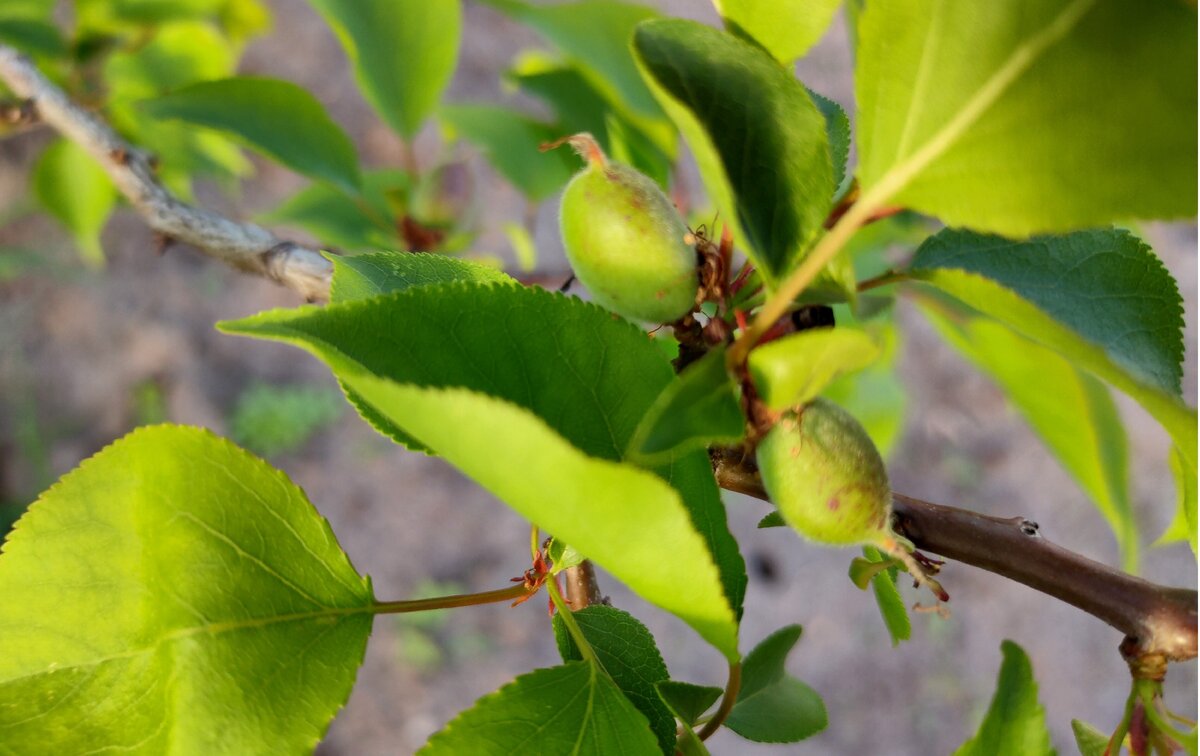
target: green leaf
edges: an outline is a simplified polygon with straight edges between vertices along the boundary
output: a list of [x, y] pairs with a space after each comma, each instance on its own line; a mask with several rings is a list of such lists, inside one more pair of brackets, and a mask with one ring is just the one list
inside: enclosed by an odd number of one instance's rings
[[1166, 530], [1154, 545], [1163, 545], [1179, 541], [1188, 541], [1195, 555], [1197, 548], [1197, 481], [1193, 470], [1189, 470], [1178, 447], [1174, 447], [1170, 457], [1170, 463], [1177, 490], [1177, 507], [1175, 516]]
[[440, 110], [439, 117], [456, 135], [460, 135], [480, 148], [499, 172], [531, 200], [539, 201], [560, 190], [581, 166], [568, 150], [554, 150], [544, 154], [538, 147], [562, 136], [549, 125], [535, 120], [508, 108], [491, 105], [448, 105]]
[[640, 5], [609, 0], [585, 0], [544, 5], [536, 5], [516, 0], [482, 0], [487, 4], [532, 27], [561, 51], [569, 63], [578, 68], [598, 91], [602, 92], [610, 104], [636, 119], [640, 126], [648, 126], [659, 147], [673, 157], [672, 138], [660, 128], [654, 128], [662, 119], [662, 113], [639, 74], [628, 47], [630, 37], [639, 22], [660, 16], [654, 9]]
[[138, 102], [197, 82], [221, 79], [233, 75], [237, 61], [236, 52], [223, 35], [210, 23], [199, 21], [177, 21], [162, 25], [147, 43], [134, 49], [116, 51], [104, 62], [104, 78], [110, 90], [109, 115], [115, 127], [132, 142], [152, 152], [161, 158], [160, 172], [164, 182], [186, 197], [190, 196], [190, 180], [197, 174], [211, 174], [225, 179], [247, 175], [253, 166], [232, 141], [216, 131], [195, 128], [181, 121], [163, 121], [150, 116], [137, 106]]
[[724, 220], [736, 223], [735, 236], [762, 270], [770, 284], [786, 273], [801, 257], [810, 241], [822, 230], [835, 188], [825, 120], [802, 84], [759, 47], [718, 30], [692, 21], [665, 19], [640, 23], [634, 36], [634, 50], [647, 77], [667, 111], [688, 140], [714, 204]]
[[840, 4], [840, 0], [776, 0], [772, 2], [757, 0], [713, 0], [715, 7], [723, 18], [727, 29], [754, 41], [763, 47], [782, 63], [789, 66], [808, 51], [824, 34]]
[[948, 293], [1028, 338], [1061, 354], [1077, 367], [1085, 369], [1131, 396], [1165, 427], [1180, 451], [1186, 472], [1195, 477], [1197, 466], [1196, 412], [1179, 398], [1180, 363], [1183, 355], [1181, 305], [1175, 283], [1160, 262], [1141, 241], [1126, 232], [1114, 230], [1080, 232], [1060, 237], [1041, 237], [1019, 242], [948, 229], [931, 238], [919, 249], [908, 276]]
[[975, 736], [956, 750], [954, 756], [1034, 756], [1055, 754], [1044, 720], [1044, 711], [1037, 699], [1037, 686], [1029, 659], [1021, 647], [1006, 639], [1001, 645], [1003, 660], [998, 678], [996, 691], [984, 720]]
[[666, 680], [655, 685], [660, 697], [681, 720], [690, 725], [695, 723], [722, 695], [723, 689], [718, 687], [702, 686], [680, 681]]
[[[648, 720], [664, 754], [672, 756], [676, 738], [675, 717], [658, 695], [655, 685], [668, 680], [669, 675], [652, 635], [638, 620], [628, 613], [610, 606], [592, 605], [573, 613], [574, 618], [594, 651], [603, 669], [626, 697]], [[555, 615], [553, 622], [555, 636], [559, 652], [564, 662], [577, 661], [583, 659], [561, 616]]]
[[183, 745], [198, 752], [270, 753], [311, 751], [348, 695], [372, 625], [370, 582], [356, 573], [325, 521], [283, 473], [202, 429], [155, 425], [132, 432], [67, 474], [32, 506], [10, 534], [0, 557], [0, 620], [6, 652], [0, 656], [0, 743], [37, 753], [79, 753], [100, 749], [168, 753]]
[[[674, 374], [665, 358], [645, 333], [596, 306], [540, 289], [500, 284], [460, 283], [414, 287], [382, 297], [291, 311], [274, 311], [219, 326], [224, 331], [286, 341], [303, 347], [328, 362], [368, 418], [385, 433], [439, 453], [534, 522], [599, 563], [641, 595], [684, 618], [728, 656], [736, 657], [735, 613], [739, 613], [745, 582], [744, 566], [728, 527], [706, 454], [683, 455], [656, 476], [619, 462], [637, 423]], [[364, 378], [364, 373], [400, 382], [396, 386]], [[461, 391], [437, 392], [434, 387], [458, 387], [488, 396]], [[639, 521], [634, 532], [624, 524]]]
[[1129, 454], [1125, 431], [1114, 403], [1105, 385], [1089, 374], [1081, 372], [1056, 352], [1041, 346], [986, 318], [956, 315], [931, 301], [921, 308], [939, 332], [953, 346], [999, 384], [1041, 438], [1095, 504], [1114, 532], [1122, 555], [1122, 568], [1133, 574], [1138, 570], [1139, 536], [1129, 490]]
[[863, 369], [879, 358], [881, 349], [866, 332], [846, 327], [809, 329], [783, 337], [759, 347], [750, 353], [749, 368], [755, 387], [768, 408], [778, 411], [806, 403], [815, 398], [838, 377]]
[[827, 135], [831, 153], [831, 160], [834, 173], [834, 186], [839, 194], [847, 180], [846, 171], [851, 139], [851, 127], [849, 119], [843, 108], [838, 103], [811, 90], [806, 90], [825, 119]]
[[433, 253], [405, 252], [379, 252], [352, 256], [329, 256], [335, 266], [330, 298], [332, 303], [364, 299], [413, 287], [458, 281], [510, 283], [514, 280], [498, 269], [488, 266]]
[[[893, 321], [885, 321], [868, 329], [877, 343], [882, 344], [882, 357], [861, 371], [843, 375], [823, 390], [822, 395], [846, 409], [863, 425], [882, 456], [886, 459], [897, 441], [903, 428], [906, 400], [905, 390], [896, 373], [899, 356], [902, 352], [900, 334]], [[850, 319], [838, 313], [839, 322], [846, 322]]]
[[336, 33], [352, 64], [360, 90], [382, 119], [406, 140], [411, 140], [420, 129], [424, 120], [436, 107], [455, 70], [461, 36], [462, 12], [459, 0], [308, 0]]
[[1197, 98], [1196, 8], [1174, 2], [1148, 4], [1131, 0], [1029, 0], [988, 4], [901, 0], [868, 4], [859, 21], [856, 82], [859, 178], [869, 205], [898, 204], [940, 218], [944, 223], [1014, 236], [1090, 227], [1131, 218], [1193, 217], [1197, 206]]
[[74, 142], [58, 139], [47, 148], [33, 169], [32, 179], [35, 193], [44, 208], [72, 233], [86, 263], [94, 267], [101, 267], [104, 263], [104, 254], [100, 241], [100, 235], [118, 199], [117, 191], [111, 180], [97, 161]]
[[594, 135], [604, 151], [618, 161], [631, 165], [657, 181], [665, 190], [671, 165], [671, 158], [658, 147], [654, 141], [629, 119], [619, 114], [579, 67], [548, 59], [545, 54], [525, 53], [505, 76], [524, 91], [545, 101], [556, 113], [558, 126], [562, 135], [586, 132]]
[[110, 88], [109, 95], [112, 100], [137, 100], [152, 97], [201, 81], [221, 79], [231, 76], [236, 68], [237, 55], [213, 24], [197, 21], [183, 21], [162, 25], [146, 44], [130, 49], [116, 51], [104, 60], [104, 79]]
[[766, 638], [745, 657], [742, 668], [742, 684], [737, 700], [725, 723], [727, 727], [743, 737], [753, 741], [779, 743], [800, 741], [824, 729], [827, 725], [827, 717], [823, 701], [814, 690], [799, 680], [786, 674], [785, 659], [801, 636], [800, 625], [791, 625], [781, 629]]
[[141, 103], [140, 109], [155, 118], [180, 120], [186, 123], [216, 129], [237, 139], [294, 170], [315, 179], [327, 181], [352, 194], [357, 193], [361, 182], [354, 145], [337, 124], [331, 120], [320, 103], [305, 89], [286, 81], [255, 77], [237, 77], [222, 80], [202, 82]]
[[264, 456], [276, 456], [299, 448], [319, 429], [334, 422], [343, 411], [344, 405], [336, 392], [323, 388], [299, 386], [275, 386], [256, 383], [240, 395], [231, 419], [232, 435], [236, 441], [248, 449]]
[[334, 187], [324, 183], [314, 183], [296, 193], [272, 210], [257, 217], [259, 221], [267, 224], [299, 227], [307, 231], [323, 243], [348, 251], [373, 250], [384, 248], [400, 248], [403, 243], [397, 233], [394, 216], [386, 198], [387, 192], [406, 188], [406, 182], [399, 171], [369, 172], [363, 176], [364, 189], [361, 197], [351, 197]]
[[1073, 733], [1081, 756], [1103, 756], [1107, 750], [1110, 737], [1088, 723], [1072, 719], [1071, 724]]
[[630, 445], [629, 457], [639, 461], [653, 463], [668, 460], [672, 453], [702, 449], [713, 443], [735, 443], [744, 436], [745, 422], [739, 400], [739, 390], [726, 369], [724, 347], [712, 350], [684, 370], [678, 379], [668, 384], [649, 409], [634, 433]]
[[[911, 638], [911, 624], [905, 603], [896, 585], [898, 571], [894, 566], [874, 573], [870, 580], [875, 598], [885, 625], [891, 637], [893, 648], [901, 642]], [[893, 561], [886, 558], [874, 547], [867, 546], [863, 548], [865, 557], [872, 562], [883, 563]]]
[[556, 575], [585, 561], [585, 557], [573, 547], [556, 538], [552, 538], [546, 552], [552, 564], [552, 574]]
[[482, 698], [435, 734], [418, 753], [422, 756], [458, 756], [465, 754], [484, 756], [529, 753], [543, 754], [558, 753], [603, 756], [610, 754], [644, 755], [661, 753], [645, 718], [625, 697], [614, 683], [593, 665], [581, 662], [569, 662], [561, 666], [541, 669], [521, 676], [498, 690]]

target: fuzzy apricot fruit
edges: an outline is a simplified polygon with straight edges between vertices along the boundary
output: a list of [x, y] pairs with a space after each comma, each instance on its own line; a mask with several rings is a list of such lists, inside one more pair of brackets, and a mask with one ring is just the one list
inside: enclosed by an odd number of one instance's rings
[[630, 167], [607, 159], [594, 139], [589, 134], [579, 134], [565, 139], [588, 163], [564, 189], [560, 210], [560, 227], [566, 255], [578, 279], [588, 288], [596, 302], [631, 320], [665, 323], [677, 321], [695, 307], [698, 286], [697, 257], [694, 247], [684, 241], [689, 232], [677, 211], [653, 180]]
[[819, 398], [783, 415], [757, 445], [757, 461], [764, 487], [785, 521], [804, 537], [818, 543], [841, 546], [872, 545], [898, 560], [917, 582], [925, 585], [943, 602], [950, 598], [926, 567], [913, 557], [914, 545], [891, 528], [892, 498], [885, 464], [863, 426], [845, 410], [828, 400]]
[[795, 412], [786, 413], [758, 444], [757, 459], [764, 486], [786, 522], [804, 536], [816, 542], [834, 545], [875, 544], [883, 536], [890, 536], [891, 494], [884, 463], [865, 430], [854, 417], [837, 405], [824, 399], [817, 399]]

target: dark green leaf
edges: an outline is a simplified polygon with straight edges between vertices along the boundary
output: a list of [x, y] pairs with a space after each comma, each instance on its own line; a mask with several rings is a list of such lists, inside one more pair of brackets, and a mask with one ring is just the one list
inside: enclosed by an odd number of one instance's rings
[[197, 428], [155, 426], [140, 429], [111, 445], [62, 478], [32, 506], [10, 534], [0, 557], [0, 618], [6, 652], [0, 655], [0, 742], [15, 753], [80, 753], [97, 750], [168, 753], [181, 747], [204, 753], [294, 753], [312, 749], [349, 693], [371, 629], [373, 600], [369, 580], [358, 575], [324, 520], [287, 476], [229, 443]]
[[539, 146], [562, 136], [547, 124], [537, 121], [508, 108], [490, 105], [451, 105], [441, 108], [440, 118], [456, 132], [479, 147], [497, 170], [532, 200], [541, 200], [561, 189], [581, 165], [567, 150], [555, 150], [545, 153], [539, 151]]
[[[1098, 345], [1116, 365], [1144, 383], [1178, 395], [1183, 361], [1182, 303], [1175, 281], [1147, 245], [1125, 230], [1099, 230], [1016, 241], [949, 228], [928, 239], [918, 250], [910, 266], [912, 276], [938, 285], [940, 275], [962, 278], [962, 274], [974, 274], [1013, 292], [1090, 343]], [[999, 304], [967, 302], [990, 314]]]
[[406, 140], [414, 137], [425, 119], [435, 108], [455, 69], [461, 36], [462, 14], [459, 0], [308, 0], [336, 33], [352, 64], [360, 90], [382, 119]]
[[995, 694], [985, 718], [976, 735], [955, 751], [955, 756], [1051, 756], [1055, 753], [1044, 720], [1044, 711], [1037, 699], [1037, 686], [1029, 659], [1023, 650], [1014, 642], [1006, 640], [1001, 643], [1003, 658]]
[[519, 677], [499, 690], [480, 699], [434, 735], [418, 753], [422, 756], [486, 756], [524, 753], [537, 754], [564, 753], [601, 756], [613, 754], [647, 755], [661, 752], [644, 716], [630, 703], [613, 682], [593, 665], [579, 662], [569, 662], [562, 666], [540, 669]]
[[105, 257], [100, 241], [100, 235], [118, 199], [117, 191], [108, 175], [92, 156], [74, 142], [60, 139], [54, 142], [45, 150], [34, 169], [32, 178], [36, 195], [46, 210], [65, 226], [73, 235], [85, 262], [95, 267], [103, 266]]
[[0, 18], [0, 41], [14, 46], [26, 54], [59, 57], [66, 53], [67, 46], [57, 27], [48, 21], [26, 18]]
[[328, 184], [315, 183], [296, 193], [272, 210], [257, 217], [263, 223], [301, 227], [325, 244], [349, 251], [366, 251], [401, 248], [403, 244], [396, 227], [397, 202], [392, 197], [399, 196], [401, 202], [407, 193], [409, 181], [407, 174], [393, 170], [367, 172], [363, 176], [363, 189], [361, 195], [351, 196]]
[[790, 66], [796, 59], [804, 55], [821, 37], [831, 22], [841, 0], [775, 0], [769, 3], [758, 0], [713, 0], [729, 31], [744, 35], [760, 44], [782, 63]]
[[634, 50], [657, 95], [688, 140], [716, 208], [727, 221], [736, 221], [735, 238], [747, 249], [770, 283], [785, 274], [801, 257], [810, 241], [821, 231], [835, 190], [825, 119], [801, 84], [759, 47], [697, 22], [665, 19], [640, 23], [634, 36]]
[[432, 253], [406, 252], [379, 252], [352, 256], [330, 256], [335, 266], [330, 296], [331, 302], [336, 303], [368, 298], [413, 287], [458, 281], [465, 281], [507, 283], [513, 280], [503, 272], [493, 267]]
[[778, 411], [806, 403], [814, 399], [841, 375], [855, 372], [872, 364], [880, 355], [880, 348], [866, 332], [846, 327], [809, 329], [783, 337], [754, 349], [749, 356], [749, 368], [755, 387], [768, 408]]
[[783, 527], [787, 525], [780, 512], [776, 509], [761, 518], [756, 527], [762, 529], [776, 527]]
[[[896, 585], [898, 570], [893, 566], [875, 573], [870, 579], [876, 601], [894, 647], [911, 638], [911, 624], [906, 606]], [[893, 560], [887, 559], [874, 547], [866, 546], [863, 551], [868, 560], [879, 563], [894, 563]]]
[[1098, 379], [1080, 371], [1058, 353], [1034, 343], [990, 319], [957, 315], [929, 301], [922, 309], [942, 336], [987, 374], [996, 380], [1057, 458], [1091, 498], [1114, 532], [1121, 552], [1123, 569], [1136, 574], [1138, 567], [1139, 535], [1129, 491], [1129, 456], [1125, 431], [1109, 391]]
[[1109, 737], [1090, 724], [1079, 720], [1071, 720], [1072, 730], [1081, 756], [1104, 756], [1108, 748]]
[[759, 742], [796, 742], [817, 733], [827, 726], [827, 717], [824, 705], [819, 695], [803, 682], [786, 674], [785, 659], [801, 636], [800, 625], [790, 625], [768, 636], [745, 657], [742, 667], [742, 684], [737, 700], [724, 725], [745, 738]]
[[[668, 672], [651, 634], [638, 620], [628, 613], [610, 606], [592, 605], [573, 613], [574, 618], [594, 651], [603, 669], [634, 706], [647, 718], [665, 756], [673, 754], [676, 736], [675, 718], [656, 692], [656, 684], [668, 680]], [[556, 615], [553, 622], [555, 636], [560, 654], [566, 663], [583, 659], [561, 616]]]
[[1193, 217], [1197, 206], [1197, 68], [1196, 8], [1185, 3], [1126, 0], [1025, 0], [990, 4], [947, 2], [931, 6], [924, 0], [868, 1], [858, 23], [857, 114], [860, 183], [872, 202], [899, 204], [937, 217], [949, 224], [1015, 236], [1086, 228], [1131, 218]]
[[739, 390], [726, 369], [724, 348], [716, 348], [686, 368], [678, 379], [668, 384], [647, 412], [634, 434], [630, 446], [630, 458], [651, 463], [666, 461], [672, 454], [706, 448], [710, 444], [723, 442], [732, 443], [742, 439], [745, 423], [739, 400]]
[[1187, 474], [1195, 477], [1197, 466], [1196, 412], [1179, 398], [1180, 361], [1182, 357], [1181, 306], [1175, 283], [1159, 261], [1141, 241], [1124, 231], [1102, 230], [1018, 242], [960, 231], [943, 231], [920, 248], [909, 275], [951, 295], [999, 321], [1028, 338], [1061, 354], [1075, 366], [1089, 371], [1134, 398], [1165, 427], [1177, 445]]
[[[539, 289], [500, 284], [461, 284], [414, 287], [385, 296], [315, 308], [271, 312], [220, 326], [227, 331], [287, 341], [312, 351], [328, 362], [353, 395], [368, 382], [378, 399], [357, 402], [376, 426], [397, 439], [415, 438], [459, 466], [535, 522], [592, 558], [654, 602], [692, 617], [698, 629], [728, 654], [736, 654], [730, 618], [720, 619], [721, 610], [739, 612], [745, 581], [744, 565], [725, 523], [725, 515], [705, 453], [681, 456], [659, 473], [673, 488], [661, 487], [631, 466], [601, 463], [620, 460], [636, 425], [674, 372], [647, 334], [598, 307]], [[686, 568], [674, 582], [664, 576], [675, 569], [673, 550], [662, 545], [678, 537], [687, 551], [697, 531], [717, 564], [724, 596], [709, 596], [707, 582], [684, 577], [690, 569], [704, 570], [702, 553], [688, 551], [701, 564]], [[636, 544], [618, 516], [602, 529], [591, 515], [606, 508], [631, 509], [629, 517], [641, 522]], [[455, 423], [437, 413], [459, 417], [469, 404], [488, 416]], [[426, 390], [358, 380], [363, 371]], [[460, 392], [437, 393], [435, 387], [455, 387], [484, 393], [499, 402]], [[486, 441], [460, 428], [481, 428], [485, 421], [495, 429]], [[680, 582], [696, 582], [692, 599], [678, 594]], [[641, 566], [621, 555], [635, 548], [643, 548]], [[582, 485], [570, 475], [598, 476], [594, 484]], [[560, 502], [545, 492], [562, 487]], [[654, 516], [665, 531], [655, 535]]]
[[695, 723], [721, 696], [723, 691], [720, 687], [703, 686], [672, 680], [667, 680], [657, 684], [656, 688], [661, 698], [678, 717], [689, 725]]
[[286, 81], [254, 77], [237, 77], [216, 81], [202, 82], [142, 103], [140, 107], [151, 116], [162, 119], [176, 119], [191, 124], [213, 128], [230, 135], [298, 172], [316, 179], [328, 181], [351, 193], [357, 193], [360, 179], [354, 146], [346, 134], [329, 117], [320, 103], [305, 89]]
[[834, 174], [834, 188], [840, 192], [846, 181], [846, 171], [851, 139], [851, 127], [848, 116], [838, 103], [809, 89], [808, 93], [826, 121], [827, 138], [829, 143]]

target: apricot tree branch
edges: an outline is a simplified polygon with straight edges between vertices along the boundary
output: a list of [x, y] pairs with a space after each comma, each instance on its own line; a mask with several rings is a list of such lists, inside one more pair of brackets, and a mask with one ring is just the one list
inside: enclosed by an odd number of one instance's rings
[[70, 100], [63, 91], [43, 75], [29, 59], [10, 46], [0, 44], [0, 79], [17, 96], [27, 100], [40, 120], [80, 146], [98, 162], [148, 225], [169, 239], [191, 244], [205, 254], [219, 259], [236, 268], [261, 275], [295, 290], [309, 300], [327, 299], [333, 265], [316, 250], [283, 240], [256, 224], [239, 222], [183, 202], [161, 185], [156, 176], [150, 156], [124, 140], [102, 120]]
[[[1128, 635], [1135, 656], [1159, 654], [1174, 660], [1194, 658], [1197, 653], [1197, 591], [1156, 585], [1090, 560], [1040, 538], [1036, 525], [1022, 518], [1003, 519], [921, 501], [897, 494], [893, 497], [896, 529], [922, 549], [1000, 574], [1079, 607]], [[333, 266], [318, 250], [283, 240], [256, 224], [239, 222], [181, 201], [159, 183], [149, 156], [117, 135], [105, 122], [73, 102], [16, 49], [0, 44], [0, 79], [22, 100], [21, 121], [40, 120], [85, 149], [103, 168], [149, 226], [170, 239], [185, 242], [238, 269], [255, 273], [292, 288], [311, 301], [327, 299]], [[712, 463], [723, 488], [766, 499], [756, 470], [738, 455], [715, 452]], [[574, 603], [594, 603], [601, 599], [590, 564], [570, 569], [566, 585]]]
[[[1128, 639], [1121, 652], [1127, 656], [1144, 657], [1159, 655], [1177, 661], [1197, 657], [1197, 591], [1158, 585], [1094, 561], [1042, 538], [1037, 524], [1023, 517], [1001, 518], [928, 502], [893, 492], [893, 523], [898, 533], [909, 539], [920, 549], [999, 574], [1064, 601], [1100, 619], [1125, 634]], [[768, 500], [757, 472], [738, 450], [715, 450], [711, 456], [718, 483], [725, 489]]]

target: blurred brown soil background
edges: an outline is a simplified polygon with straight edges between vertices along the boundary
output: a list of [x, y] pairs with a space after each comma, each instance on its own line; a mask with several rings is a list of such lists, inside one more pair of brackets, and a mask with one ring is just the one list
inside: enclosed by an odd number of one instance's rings
[[[44, 264], [0, 287], [0, 496], [25, 499], [136, 424], [139, 386], [160, 390], [166, 419], [230, 434], [230, 414], [239, 395], [253, 383], [336, 388], [323, 365], [295, 348], [219, 335], [213, 322], [300, 303], [293, 293], [177, 247], [158, 258], [152, 233], [127, 209], [116, 214], [103, 237], [110, 264], [104, 273], [88, 273], [78, 264], [67, 235], [44, 218], [27, 218], [0, 230], [0, 244], [35, 249]], [[870, 594], [855, 590], [845, 576], [853, 552], [809, 546], [785, 529], [755, 530], [765, 504], [727, 494], [731, 524], [752, 574], [741, 636], [746, 649], [782, 625], [801, 622], [805, 631], [788, 667], [823, 695], [831, 716], [828, 730], [797, 746], [760, 746], [724, 731], [710, 742], [715, 754], [925, 754], [950, 752], [973, 732], [990, 701], [1004, 638], [1019, 642], [1031, 657], [1059, 752], [1074, 753], [1069, 721], [1078, 717], [1107, 729], [1118, 721], [1127, 691], [1119, 633], [1064, 604], [995, 576], [952, 562], [942, 575], [954, 598], [950, 619], [915, 614], [913, 640], [893, 650]], [[439, 460], [405, 452], [375, 434], [347, 408], [336, 423], [297, 450], [271, 459], [308, 492], [361, 572], [371, 575], [380, 598], [404, 598], [447, 582], [462, 591], [500, 587], [527, 567], [527, 526], [500, 503]], [[1024, 515], [1039, 522], [1044, 536], [1109, 565], [1118, 563], [1114, 540], [1097, 512], [994, 386], [940, 342], [912, 308], [901, 303], [898, 314], [907, 338], [902, 374], [910, 393], [905, 431], [888, 465], [897, 491], [1002, 516]], [[558, 661], [543, 602], [539, 598], [513, 610], [504, 605], [469, 608], [427, 623], [379, 617], [354, 692], [318, 750], [326, 756], [409, 753], [469, 703], [521, 673]], [[271, 0], [275, 31], [251, 44], [240, 72], [284, 78], [310, 88], [354, 139], [366, 167], [399, 166], [402, 147], [359, 96], [337, 41], [304, 0]], [[467, 1], [461, 57], [448, 100], [518, 101], [536, 114], [539, 106], [502, 90], [498, 77], [519, 50], [540, 44], [533, 32]], [[1145, 540], [1153, 540], [1169, 521], [1175, 503], [1165, 436], [1135, 404], [1118, 399], [1131, 436], [1133, 492]], [[694, 633], [601, 575], [604, 592], [651, 627], [675, 679], [722, 685], [725, 665]], [[1196, 401], [1196, 233], [1194, 225], [1151, 225], [1147, 238], [1178, 280], [1186, 303], [1185, 395]], [[201, 185], [200, 203], [242, 219], [270, 209], [306, 183], [280, 167], [255, 159], [257, 173], [234, 199]], [[499, 226], [524, 212], [522, 198], [479, 159], [472, 162], [483, 227], [475, 251], [512, 258]], [[853, 110], [851, 62], [841, 21], [797, 69], [804, 82]], [[0, 209], [27, 198], [29, 167], [51, 134], [37, 131], [0, 142]], [[1196, 565], [1185, 545], [1145, 553], [1143, 576], [1158, 582], [1195, 587]], [[542, 269], [564, 271], [552, 201], [541, 208], [536, 229]], [[1171, 667], [1167, 702], [1180, 713], [1196, 712], [1195, 662]], [[716, 22], [708, 2], [660, 2], [666, 12]], [[419, 137], [417, 153], [425, 161], [438, 150], [439, 136], [431, 126]]]

